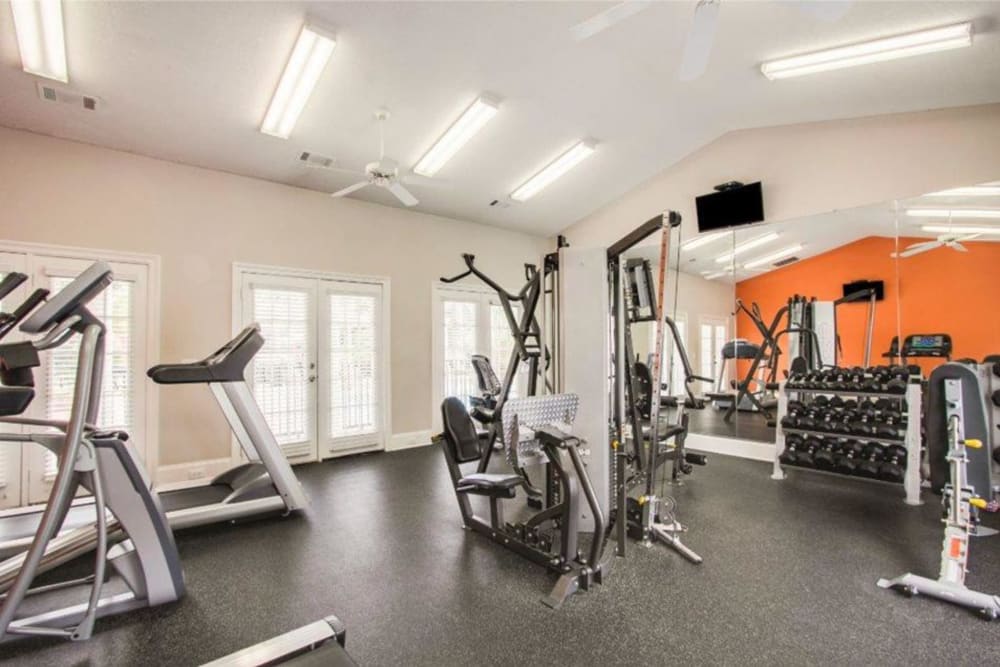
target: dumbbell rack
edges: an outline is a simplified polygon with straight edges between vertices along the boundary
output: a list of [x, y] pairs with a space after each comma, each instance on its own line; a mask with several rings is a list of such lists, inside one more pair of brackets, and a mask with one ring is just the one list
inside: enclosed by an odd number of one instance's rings
[[[910, 378], [905, 394], [822, 389], [786, 388], [784, 380], [780, 384], [778, 399], [776, 444], [771, 479], [782, 480], [787, 476], [779, 459], [785, 448], [785, 434], [830, 438], [839, 436], [822, 430], [783, 429], [780, 422], [788, 413], [789, 396], [799, 397], [803, 400], [820, 395], [859, 398], [887, 398], [895, 400], [905, 399], [907, 406], [907, 425], [904, 441], [858, 435], [857, 440], [887, 444], [901, 444], [906, 448], [907, 457], [903, 483], [906, 504], [914, 506], [922, 504], [920, 492], [921, 486], [921, 399], [922, 385], [919, 377]], [[803, 467], [792, 466], [798, 470], [828, 475], [845, 476], [838, 473]], [[881, 480], [852, 476], [851, 478], [883, 484], [895, 484]]]

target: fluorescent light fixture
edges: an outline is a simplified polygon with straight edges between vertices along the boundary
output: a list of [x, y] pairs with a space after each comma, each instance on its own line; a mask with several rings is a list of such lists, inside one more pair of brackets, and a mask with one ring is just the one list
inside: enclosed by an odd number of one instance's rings
[[774, 80], [906, 57], [927, 53], [971, 46], [973, 39], [973, 30], [971, 21], [906, 34], [898, 35], [766, 62], [761, 65], [761, 71], [767, 78]]
[[281, 138], [288, 138], [314, 89], [318, 80], [331, 56], [336, 44], [333, 34], [308, 22], [303, 26], [271, 101], [260, 129], [262, 133]]
[[776, 240], [779, 236], [778, 232], [773, 232], [749, 240], [736, 245], [733, 251], [724, 254], [716, 258], [716, 262], [721, 264], [730, 261], [735, 257], [757, 247]]
[[689, 251], [707, 244], [722, 238], [731, 236], [732, 232], [730, 231], [725, 231], [699, 235], [681, 244], [681, 249], [685, 251]]
[[743, 269], [752, 269], [766, 265], [795, 254], [804, 248], [801, 244], [794, 244], [776, 252], [750, 261], [743, 264]]
[[597, 143], [586, 140], [579, 142], [524, 183], [511, 193], [511, 198], [522, 203], [531, 198], [544, 188], [562, 176], [594, 152]]
[[945, 209], [921, 208], [919, 209], [907, 209], [906, 214], [911, 217], [930, 218], [973, 219], [1000, 219], [1000, 209]]
[[925, 225], [921, 227], [923, 231], [941, 234], [977, 234], [1000, 235], [1000, 227], [968, 226], [961, 225], [957, 226], [949, 225]]
[[12, 0], [11, 5], [23, 70], [27, 73], [67, 83], [68, 76], [61, 0]]
[[713, 280], [725, 276], [734, 274], [734, 272], [732, 268], [713, 272], [703, 272], [702, 277], [707, 280]]
[[465, 144], [498, 112], [498, 104], [487, 97], [478, 97], [424, 155], [413, 169], [415, 173], [427, 177], [433, 177], [458, 151]]
[[988, 196], [1000, 196], [1000, 183], [987, 183], [980, 185], [954, 188], [926, 194], [925, 196], [932, 197], [965, 197]]

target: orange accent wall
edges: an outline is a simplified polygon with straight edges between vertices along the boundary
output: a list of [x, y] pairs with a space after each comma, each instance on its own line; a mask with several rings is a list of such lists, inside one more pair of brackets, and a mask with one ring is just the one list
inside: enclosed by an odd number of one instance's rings
[[[1000, 243], [968, 242], [969, 253], [962, 253], [949, 249], [938, 249], [900, 260], [898, 287], [895, 260], [890, 257], [895, 248], [894, 238], [868, 237], [822, 254], [738, 283], [735, 295], [748, 305], [756, 300], [767, 323], [794, 293], [830, 301], [842, 296], [842, 284], [858, 280], [882, 280], [885, 284], [885, 300], [877, 302], [871, 360], [872, 364], [888, 363], [882, 356], [896, 332], [896, 303], [899, 296], [902, 336], [917, 333], [950, 333], [954, 344], [953, 358], [972, 357], [977, 359], [1000, 352]], [[867, 307], [863, 302], [837, 307], [837, 320], [842, 349], [840, 365], [858, 365], [862, 364]], [[741, 313], [737, 320], [737, 334], [758, 343], [761, 337], [748, 317]], [[900, 248], [928, 239], [900, 238]], [[920, 363], [926, 372], [937, 363], [929, 359]], [[783, 355], [778, 369], [787, 369], [788, 352]], [[786, 352], [787, 340], [783, 337], [779, 344]]]

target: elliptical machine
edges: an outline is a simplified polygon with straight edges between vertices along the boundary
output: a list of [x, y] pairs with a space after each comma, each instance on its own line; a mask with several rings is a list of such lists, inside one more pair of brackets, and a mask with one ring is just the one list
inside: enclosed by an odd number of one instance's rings
[[[17, 425], [54, 428], [56, 433], [1, 433], [0, 441], [39, 444], [58, 456], [58, 470], [38, 529], [0, 609], [0, 641], [31, 635], [83, 640], [90, 638], [96, 618], [177, 600], [186, 592], [178, 553], [167, 520], [123, 432], [101, 432], [94, 424], [98, 414], [102, 379], [105, 327], [85, 306], [113, 281], [110, 266], [100, 261], [91, 266], [25, 321], [20, 330], [41, 337], [37, 340], [0, 346], [3, 385], [0, 389], [0, 422]], [[80, 489], [94, 494], [96, 537], [93, 575], [84, 578], [31, 588], [48, 547], [58, 533], [73, 500]], [[35, 395], [32, 368], [39, 366], [38, 352], [60, 347], [78, 334], [81, 338], [71, 415], [68, 421], [39, 420], [20, 417]], [[80, 589], [85, 601], [62, 607], [43, 603], [55, 595], [64, 595], [68, 589]], [[109, 548], [110, 520], [127, 539]], [[104, 595], [105, 587], [119, 591]], [[30, 595], [32, 605], [22, 605]]]

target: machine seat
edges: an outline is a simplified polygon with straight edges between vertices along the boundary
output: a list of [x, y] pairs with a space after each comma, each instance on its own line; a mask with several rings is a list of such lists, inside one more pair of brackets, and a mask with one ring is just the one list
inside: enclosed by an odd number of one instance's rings
[[514, 498], [516, 493], [516, 487], [521, 485], [525, 482], [521, 476], [514, 474], [475, 473], [464, 476], [459, 480], [457, 488], [459, 492], [496, 497]]
[[5, 416], [13, 416], [22, 414], [31, 402], [35, 394], [33, 387], [0, 387], [0, 417]]
[[495, 410], [479, 406], [473, 406], [470, 412], [471, 417], [483, 424], [488, 424], [493, 423], [496, 419], [496, 414]]

